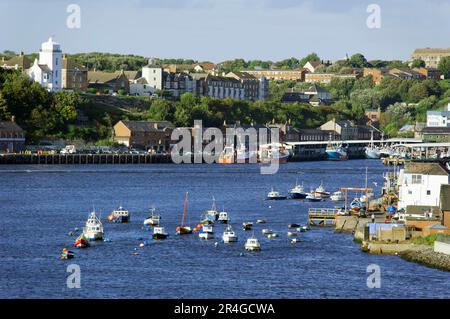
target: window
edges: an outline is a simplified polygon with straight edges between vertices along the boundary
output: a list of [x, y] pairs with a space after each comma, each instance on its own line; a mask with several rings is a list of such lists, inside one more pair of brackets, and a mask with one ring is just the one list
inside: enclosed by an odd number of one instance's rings
[[412, 184], [422, 184], [422, 175], [412, 175]]
[[431, 195], [431, 191], [429, 190], [427, 190], [427, 195]]

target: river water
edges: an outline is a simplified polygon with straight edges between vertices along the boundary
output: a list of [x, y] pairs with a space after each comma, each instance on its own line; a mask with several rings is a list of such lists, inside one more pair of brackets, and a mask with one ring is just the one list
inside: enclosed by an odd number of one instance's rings
[[[297, 181], [304, 184], [306, 191], [322, 182], [328, 191], [334, 191], [341, 186], [364, 187], [366, 166], [369, 173], [369, 184], [379, 193], [383, 180], [382, 175], [387, 169], [378, 161], [352, 160], [343, 162], [313, 162], [289, 163], [281, 166], [279, 173], [272, 175], [261, 175], [258, 165], [185, 165], [159, 164], [143, 165], [31, 166], [0, 166], [0, 195], [2, 220], [0, 224], [0, 298], [450, 298], [450, 274], [405, 261], [396, 256], [381, 256], [362, 253], [350, 234], [335, 234], [331, 228], [314, 228], [308, 232], [299, 234], [300, 243], [291, 245], [287, 237], [288, 223], [306, 224], [308, 207], [334, 207], [331, 202], [309, 203], [294, 200], [271, 202], [262, 200], [272, 187], [285, 194]], [[193, 226], [197, 224], [203, 211], [210, 208], [212, 196], [216, 197], [218, 208], [227, 210], [239, 237], [239, 243], [214, 247], [214, 241], [200, 241], [196, 235], [181, 237], [174, 236], [174, 231], [182, 216], [184, 193], [189, 192], [187, 223]], [[109, 242], [96, 243], [88, 249], [75, 251], [77, 257], [68, 261], [58, 260], [62, 247], [70, 247], [75, 238], [67, 234], [76, 227], [81, 229], [93, 207], [101, 216]], [[169, 240], [157, 242], [153, 241], [142, 249], [137, 246], [151, 235], [142, 228], [142, 222], [149, 213], [150, 207], [155, 207], [162, 217], [162, 223], [170, 233]], [[107, 215], [120, 204], [132, 212], [130, 224], [111, 224], [106, 221]], [[78, 264], [81, 271], [80, 289], [68, 288], [66, 282], [69, 264]], [[380, 266], [381, 288], [367, 288], [367, 267], [373, 264]], [[258, 253], [246, 253], [242, 256], [245, 239], [253, 233], [260, 239], [262, 250]], [[267, 225], [255, 225], [253, 232], [243, 232], [241, 222], [267, 219]], [[280, 238], [268, 239], [261, 235], [261, 228], [269, 228], [279, 233]], [[220, 238], [224, 226], [215, 226], [216, 238]]]

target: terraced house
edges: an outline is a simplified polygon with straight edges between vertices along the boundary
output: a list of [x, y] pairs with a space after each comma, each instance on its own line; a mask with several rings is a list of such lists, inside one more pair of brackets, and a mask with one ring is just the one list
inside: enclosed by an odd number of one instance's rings
[[12, 117], [11, 121], [0, 121], [0, 153], [9, 153], [18, 152], [24, 149], [25, 139], [25, 133], [23, 129], [15, 123], [15, 119], [16, 118]]

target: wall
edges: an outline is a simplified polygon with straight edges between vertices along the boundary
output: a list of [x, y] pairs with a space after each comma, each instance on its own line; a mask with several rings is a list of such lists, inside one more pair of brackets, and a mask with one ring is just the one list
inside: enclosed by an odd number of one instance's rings
[[[404, 173], [399, 192], [399, 196], [398, 209], [407, 208], [405, 207], [410, 205], [415, 206], [439, 206], [440, 200], [440, 190], [441, 184], [449, 184], [449, 177], [444, 175], [422, 175], [421, 184], [412, 184], [412, 175], [421, 175], [419, 174]], [[427, 191], [431, 191], [428, 196]]]
[[450, 255], [450, 243], [441, 242], [439, 241], [435, 241], [434, 246], [434, 252], [446, 254], [446, 255]]

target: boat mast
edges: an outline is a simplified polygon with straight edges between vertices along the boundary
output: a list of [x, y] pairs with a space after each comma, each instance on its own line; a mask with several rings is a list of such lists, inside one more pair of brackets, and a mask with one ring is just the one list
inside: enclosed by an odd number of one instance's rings
[[181, 226], [184, 226], [185, 217], [186, 213], [187, 205], [188, 196], [188, 192], [186, 192], [184, 204], [184, 208], [183, 213]]

